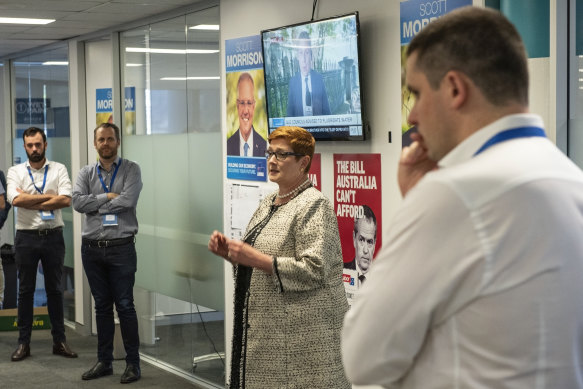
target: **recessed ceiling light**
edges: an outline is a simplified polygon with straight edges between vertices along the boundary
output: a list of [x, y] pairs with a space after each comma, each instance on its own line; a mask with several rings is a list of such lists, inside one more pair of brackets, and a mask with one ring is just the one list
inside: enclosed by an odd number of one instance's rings
[[0, 17], [0, 23], [7, 24], [27, 24], [42, 25], [51, 23], [55, 21], [55, 19], [43, 19], [21, 18]]
[[196, 49], [165, 49], [147, 48], [127, 47], [125, 52], [140, 52], [145, 53], [168, 54], [205, 54], [218, 53], [220, 50]]
[[188, 29], [203, 30], [219, 30], [220, 28], [218, 24], [198, 24], [200, 25], [193, 26]]
[[47, 62], [43, 62], [42, 65], [52, 65], [63, 66], [67, 66], [69, 63], [66, 61], [45, 61]]
[[196, 77], [192, 76], [194, 77], [163, 77], [159, 80], [181, 81], [188, 80], [218, 80], [221, 78], [218, 76], [204, 76]]

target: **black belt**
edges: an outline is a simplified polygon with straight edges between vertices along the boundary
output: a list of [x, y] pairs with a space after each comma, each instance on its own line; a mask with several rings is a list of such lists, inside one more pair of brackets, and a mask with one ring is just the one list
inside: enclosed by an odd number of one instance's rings
[[39, 236], [45, 236], [54, 233], [63, 231], [63, 227], [55, 227], [57, 228], [47, 229], [18, 229], [17, 232], [21, 232], [27, 234]]
[[104, 240], [93, 240], [82, 238], [82, 244], [91, 247], [95, 247], [104, 248], [124, 245], [135, 242], [135, 236], [130, 236], [130, 237], [114, 239]]

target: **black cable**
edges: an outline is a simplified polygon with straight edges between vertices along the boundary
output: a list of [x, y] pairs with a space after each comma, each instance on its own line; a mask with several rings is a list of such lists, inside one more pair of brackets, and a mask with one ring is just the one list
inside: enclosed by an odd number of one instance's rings
[[206, 326], [199, 308], [198, 304], [194, 304], [196, 305], [197, 312], [200, 318], [201, 323], [206, 336], [209, 340], [212, 346], [214, 351], [222, 362], [223, 368], [225, 365], [225, 363], [223, 359], [218, 351], [214, 342], [210, 336], [206, 328]]
[[314, 20], [314, 16], [317, 4], [317, 1], [319, 0], [314, 0], [313, 5], [312, 15], [311, 20], [312, 21]]

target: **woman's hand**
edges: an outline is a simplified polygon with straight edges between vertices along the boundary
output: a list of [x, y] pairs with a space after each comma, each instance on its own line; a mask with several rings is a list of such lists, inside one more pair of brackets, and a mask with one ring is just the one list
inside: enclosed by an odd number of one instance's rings
[[231, 262], [259, 269], [269, 274], [273, 274], [272, 268], [273, 258], [270, 256], [261, 252], [248, 244], [238, 240], [228, 240], [228, 253], [227, 255]]
[[229, 261], [231, 260], [228, 256], [228, 243], [229, 239], [223, 234], [215, 230], [212, 234], [209, 240], [208, 245], [208, 249], [216, 255], [220, 256]]

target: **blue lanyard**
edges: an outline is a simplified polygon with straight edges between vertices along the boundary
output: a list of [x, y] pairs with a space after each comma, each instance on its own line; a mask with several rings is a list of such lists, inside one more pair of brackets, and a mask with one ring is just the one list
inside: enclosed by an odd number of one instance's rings
[[[100, 181], [103, 188], [106, 193], [109, 193], [110, 191], [106, 185], [101, 174], [101, 170], [98, 162], [96, 165], [97, 166], [97, 170]], [[111, 179], [109, 188], [112, 188], [119, 168], [122, 162], [122, 161], [121, 157], [118, 164], [117, 164]]]
[[483, 144], [480, 148], [474, 155], [475, 156], [479, 154], [494, 145], [505, 141], [518, 138], [535, 137], [546, 137], [544, 130], [538, 127], [519, 127], [517, 128], [511, 129], [500, 132], [492, 137], [487, 142]]
[[36, 190], [41, 194], [43, 194], [46, 183], [48, 168], [49, 168], [48, 163], [45, 167], [44, 177], [42, 187], [39, 189], [36, 185], [34, 181], [34, 178], [31, 171], [30, 166], [27, 166], [28, 172], [30, 177], [32, 181], [32, 183]]

